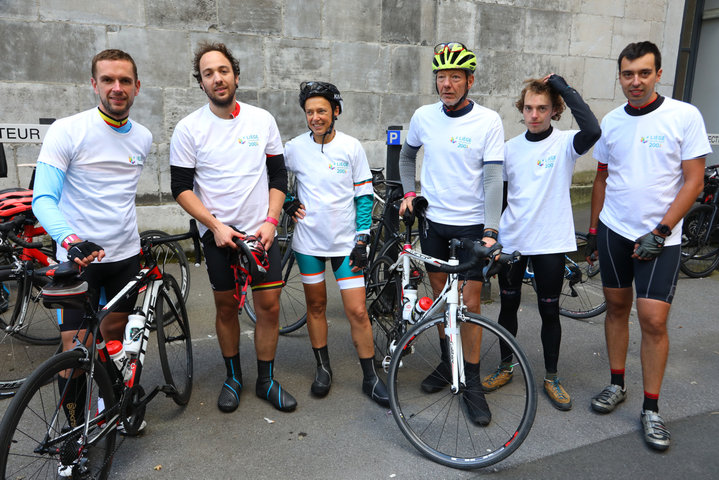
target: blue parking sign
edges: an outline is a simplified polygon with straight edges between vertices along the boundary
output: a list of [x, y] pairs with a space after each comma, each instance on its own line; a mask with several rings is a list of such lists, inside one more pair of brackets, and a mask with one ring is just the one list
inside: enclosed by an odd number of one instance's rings
[[387, 130], [387, 145], [401, 145], [401, 141], [400, 130]]

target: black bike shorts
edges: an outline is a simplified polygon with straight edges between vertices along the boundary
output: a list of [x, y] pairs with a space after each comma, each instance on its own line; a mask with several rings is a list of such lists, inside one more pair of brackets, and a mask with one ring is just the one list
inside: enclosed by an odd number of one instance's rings
[[[484, 228], [484, 224], [479, 224], [464, 226], [454, 226], [433, 222], [428, 219], [426, 221], [427, 227], [420, 234], [420, 240], [423, 253], [443, 260], [449, 260], [449, 241], [453, 238], [468, 238], [474, 240], [480, 240], [483, 238]], [[459, 279], [464, 279], [482, 281], [482, 267], [480, 263], [480, 266], [465, 272], [459, 273]], [[471, 260], [469, 250], [458, 250], [459, 263], [463, 263]], [[428, 272], [438, 272], [439, 268], [429, 264], [424, 264]]]
[[[213, 291], [220, 291], [235, 290], [235, 281], [233, 269], [231, 267], [231, 260], [232, 253], [230, 249], [225, 247], [221, 248], [216, 245], [213, 233], [209, 229], [202, 237], [207, 271]], [[262, 283], [253, 282], [251, 286], [252, 290], [269, 289], [282, 288], [282, 259], [276, 238], [271, 247], [267, 252], [269, 261], [269, 269]]]
[[[139, 254], [124, 260], [109, 263], [101, 262], [93, 262], [83, 271], [83, 278], [87, 281], [91, 304], [96, 309], [101, 305], [105, 304], [122, 290], [140, 271], [140, 256]], [[83, 325], [84, 311], [77, 309], [58, 310], [58, 323], [61, 331], [75, 331], [81, 328], [87, 328]], [[135, 305], [137, 298], [137, 293], [119, 303], [115, 312], [131, 312]]]
[[663, 247], [661, 254], [651, 261], [639, 260], [630, 256], [633, 254], [635, 242], [625, 238], [610, 229], [600, 221], [597, 233], [597, 243], [600, 262], [600, 272], [603, 286], [607, 288], [624, 288], [631, 287], [634, 282], [637, 298], [648, 298], [662, 301], [671, 304], [674, 296], [678, 277], [680, 258], [680, 245]]

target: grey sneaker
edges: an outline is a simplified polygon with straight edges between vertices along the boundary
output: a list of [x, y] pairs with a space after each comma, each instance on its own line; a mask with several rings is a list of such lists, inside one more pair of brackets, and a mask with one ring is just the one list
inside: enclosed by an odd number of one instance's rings
[[611, 413], [616, 407], [616, 406], [625, 400], [627, 395], [626, 390], [615, 384], [611, 384], [603, 389], [601, 393], [591, 399], [591, 405], [592, 409], [600, 413]]
[[671, 436], [663, 420], [659, 414], [653, 411], [647, 410], [641, 410], [641, 420], [644, 432], [644, 439], [648, 446], [656, 450], [663, 451], [669, 448]]

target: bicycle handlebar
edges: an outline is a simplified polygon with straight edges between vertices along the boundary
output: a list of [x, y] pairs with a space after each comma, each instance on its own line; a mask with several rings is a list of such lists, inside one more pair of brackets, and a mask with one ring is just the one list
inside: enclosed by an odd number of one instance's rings
[[147, 237], [142, 240], [142, 250], [145, 251], [152, 248], [154, 246], [189, 239], [193, 240], [194, 247], [196, 252], [196, 261], [195, 265], [198, 266], [201, 262], [201, 258], [200, 239], [196, 221], [195, 219], [190, 219], [190, 227], [188, 232], [180, 234], [157, 237]]
[[471, 260], [455, 265], [439, 265], [439, 271], [445, 273], [458, 273], [466, 271], [477, 266], [483, 261], [487, 262], [482, 269], [482, 274], [485, 281], [490, 277], [497, 273], [500, 266], [506, 264], [511, 264], [517, 262], [521, 256], [520, 252], [516, 251], [510, 254], [505, 253], [501, 253], [502, 246], [498, 242], [491, 246], [487, 246], [481, 241], [477, 241], [466, 238], [451, 240], [452, 246], [456, 248], [470, 248], [472, 256]]
[[24, 248], [35, 249], [41, 248], [43, 246], [42, 242], [28, 242], [18, 237], [18, 236], [13, 232], [24, 225], [28, 219], [23, 215], [17, 215], [11, 219], [0, 224], [0, 232], [5, 233], [7, 238], [19, 246]]

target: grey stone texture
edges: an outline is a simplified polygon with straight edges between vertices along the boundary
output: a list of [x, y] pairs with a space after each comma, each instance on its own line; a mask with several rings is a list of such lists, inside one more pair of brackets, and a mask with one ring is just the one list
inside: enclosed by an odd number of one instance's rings
[[[432, 47], [441, 41], [461, 41], [478, 53], [478, 67], [471, 98], [501, 113], [507, 139], [524, 131], [514, 103], [525, 79], [558, 72], [579, 90], [599, 118], [625, 100], [617, 81], [616, 56], [627, 43], [648, 39], [657, 43], [664, 54], [664, 73], [659, 89], [664, 94], [671, 93], [684, 3], [671, 0], [648, 0], [640, 3], [623, 0], [316, 0], [122, 0], [89, 2], [84, 0], [0, 0], [0, 99], [0, 123], [36, 123], [39, 117], [63, 117], [98, 105], [89, 81], [91, 56], [104, 48], [121, 48], [132, 54], [138, 65], [141, 89], [132, 111], [132, 118], [150, 128], [155, 142], [141, 181], [138, 201], [151, 217], [163, 218], [159, 228], [171, 229], [172, 218], [181, 218], [170, 195], [168, 157], [170, 140], [176, 122], [208, 101], [192, 76], [193, 53], [200, 41], [224, 41], [239, 59], [241, 72], [237, 99], [265, 108], [274, 115], [285, 141], [307, 130], [297, 99], [299, 83], [306, 80], [326, 80], [337, 84], [345, 99], [345, 112], [337, 122], [337, 128], [362, 140], [372, 166], [385, 165], [385, 132], [388, 125], [403, 125], [406, 130], [416, 107], [437, 101], [431, 69]], [[36, 161], [39, 144], [4, 144], [10, 171], [2, 186], [27, 185], [32, 169], [17, 165]], [[577, 128], [568, 112], [557, 125], [561, 128]], [[578, 163], [578, 168], [594, 169], [594, 161], [586, 154]], [[153, 211], [149, 204], [166, 204]]]

